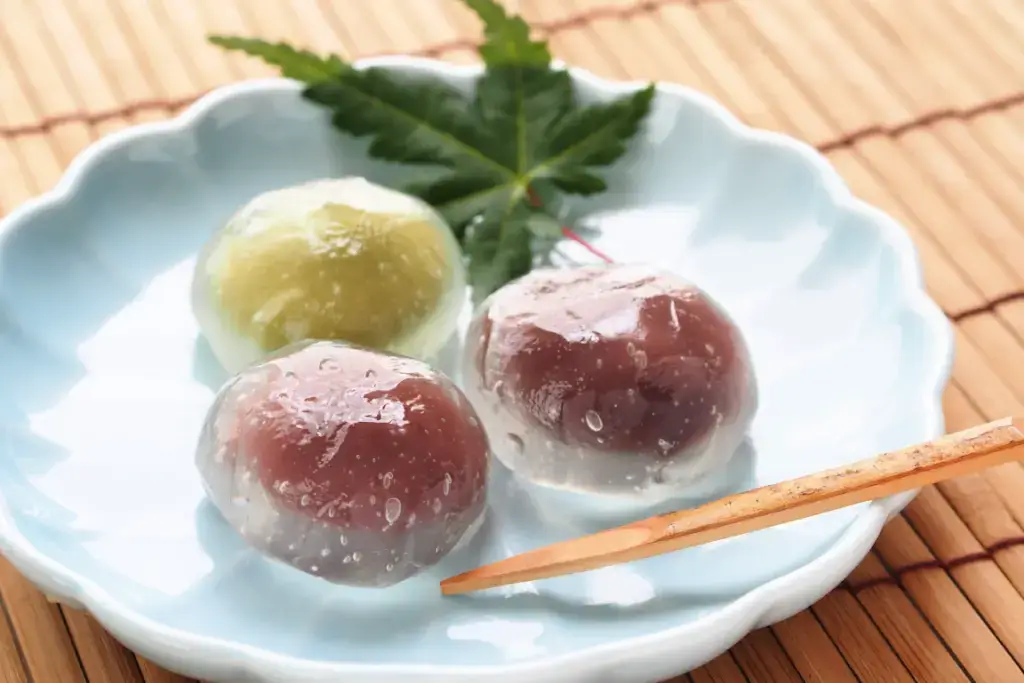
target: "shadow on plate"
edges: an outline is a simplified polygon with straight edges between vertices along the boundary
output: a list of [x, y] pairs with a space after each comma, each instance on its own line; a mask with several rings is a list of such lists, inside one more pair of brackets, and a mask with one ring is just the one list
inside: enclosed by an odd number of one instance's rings
[[536, 485], [521, 479], [497, 461], [493, 462], [496, 485], [491, 488], [492, 503], [497, 499], [510, 510], [515, 518], [525, 520], [554, 536], [571, 538], [630, 523], [653, 516], [696, 507], [712, 500], [753, 488], [756, 484], [757, 450], [749, 438], [743, 441], [725, 468], [695, 483], [689, 494], [672, 498], [652, 505], [639, 504], [633, 501], [604, 498], [590, 494], [556, 490]]
[[[570, 619], [615, 621], [629, 615], [658, 618], [685, 610], [709, 609], [720, 601], [717, 596], [658, 592], [657, 599], [595, 601], [556, 592], [529, 590], [514, 587], [456, 597], [441, 597], [438, 582], [447, 577], [507, 556], [509, 551], [496, 532], [497, 518], [492, 508], [479, 532], [467, 546], [416, 577], [386, 589], [362, 589], [330, 584], [251, 550], [206, 499], [196, 509], [195, 519], [197, 540], [213, 564], [210, 574], [174, 602], [185, 605], [217, 604], [209, 621], [203, 623], [202, 630], [212, 634], [254, 630], [241, 625], [263, 624], [259, 632], [248, 636], [276, 649], [283, 647], [275, 638], [296, 639], [289, 647], [302, 648], [303, 633], [318, 640], [336, 638], [347, 643], [379, 643], [383, 637], [393, 641], [415, 641], [431, 631], [439, 638], [453, 615], [503, 619], [528, 619], [548, 612]], [[387, 636], [382, 636], [381, 624], [387, 624]]]
[[192, 375], [194, 379], [208, 388], [216, 395], [224, 384], [231, 376], [219, 363], [205, 337], [200, 333], [197, 337], [194, 347], [192, 362]]

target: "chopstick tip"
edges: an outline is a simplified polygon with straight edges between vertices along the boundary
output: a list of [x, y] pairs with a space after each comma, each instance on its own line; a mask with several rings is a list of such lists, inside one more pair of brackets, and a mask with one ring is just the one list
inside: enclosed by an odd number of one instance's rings
[[475, 586], [472, 576], [475, 572], [469, 571], [442, 580], [439, 585], [442, 596], [452, 596], [459, 595], [479, 590], [486, 586]]

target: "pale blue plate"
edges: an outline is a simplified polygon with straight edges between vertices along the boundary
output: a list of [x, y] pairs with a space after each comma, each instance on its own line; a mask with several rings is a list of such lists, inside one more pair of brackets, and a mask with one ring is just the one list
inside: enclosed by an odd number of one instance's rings
[[[189, 310], [188, 285], [195, 251], [236, 208], [261, 191], [325, 176], [356, 174], [395, 183], [394, 169], [366, 160], [364, 146], [333, 131], [324, 112], [300, 99], [296, 84], [272, 79], [216, 90], [174, 121], [138, 127], [106, 138], [77, 159], [57, 189], [11, 215], [0, 228], [0, 497], [0, 550], [42, 590], [90, 610], [119, 640], [157, 662], [201, 679], [288, 682], [404, 683], [505, 682], [641, 683], [666, 678], [713, 658], [752, 629], [803, 609], [838, 583], [868, 551], [886, 518], [911, 499], [908, 494], [665, 557], [487, 594], [441, 599], [436, 582], [446, 575], [617, 520], [611, 512], [510, 487], [498, 472], [488, 524], [474, 545], [432, 572], [387, 591], [333, 587], [251, 553], [205, 502], [192, 457], [198, 429], [220, 376]], [[732, 487], [766, 484], [937, 436], [943, 429], [939, 395], [948, 376], [952, 343], [949, 323], [923, 291], [912, 243], [891, 219], [853, 199], [829, 165], [813, 149], [782, 136], [749, 130], [715, 103], [685, 88], [662, 85], [649, 124], [629, 155], [608, 173], [613, 193], [568, 207], [576, 217], [602, 228], [595, 245], [621, 261], [650, 261], [679, 271], [703, 286], [734, 314], [751, 344], [762, 397], [749, 451], [730, 474]], [[390, 58], [373, 62], [411, 72], [431, 72], [465, 87], [476, 71], [425, 60]], [[632, 88], [573, 71], [584, 99], [600, 98]], [[581, 258], [567, 247], [559, 259]]]

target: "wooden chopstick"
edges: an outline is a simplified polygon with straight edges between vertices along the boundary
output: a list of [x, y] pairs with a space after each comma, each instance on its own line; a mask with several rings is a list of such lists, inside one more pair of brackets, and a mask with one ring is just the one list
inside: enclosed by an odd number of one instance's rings
[[722, 498], [692, 509], [657, 516], [587, 536], [534, 550], [442, 580], [441, 593], [452, 595], [586, 571], [602, 567], [629, 562], [759, 530], [922, 487], [1015, 460], [1024, 459], [1024, 420], [1007, 417], [915, 446], [882, 454], [856, 463]]

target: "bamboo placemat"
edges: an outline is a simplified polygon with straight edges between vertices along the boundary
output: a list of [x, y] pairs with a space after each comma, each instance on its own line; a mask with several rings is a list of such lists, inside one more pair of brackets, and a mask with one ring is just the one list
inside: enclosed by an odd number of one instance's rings
[[[751, 124], [796, 135], [824, 151], [859, 195], [886, 210], [906, 226], [918, 245], [930, 292], [957, 325], [957, 355], [945, 406], [950, 431], [1008, 414], [1024, 415], [1024, 43], [1024, 2], [1015, 0], [567, 0], [508, 1], [547, 34], [558, 57], [606, 76], [681, 82], [713, 95]], [[353, 56], [406, 52], [470, 61], [478, 26], [455, 0], [4, 0], [0, 6], [0, 206], [5, 211], [54, 184], [71, 158], [96, 138], [138, 122], [167, 117], [209, 89], [233, 80], [271, 74], [254, 61], [225, 55], [203, 43], [209, 32], [256, 34]], [[1016, 463], [926, 490], [886, 528], [873, 551], [844, 584], [812, 608], [749, 637], [713, 662], [677, 680], [696, 683], [900, 681], [1024, 683], [1024, 468]], [[6, 683], [167, 683], [184, 680], [130, 654], [84, 614], [51, 604], [6, 563], [0, 560], [0, 680]]]

